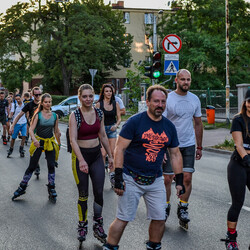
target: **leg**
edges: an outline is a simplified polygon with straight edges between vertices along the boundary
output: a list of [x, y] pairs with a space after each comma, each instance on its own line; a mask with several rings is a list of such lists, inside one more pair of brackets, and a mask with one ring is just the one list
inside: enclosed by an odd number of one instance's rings
[[110, 226], [108, 236], [107, 242], [111, 245], [116, 246], [118, 245], [122, 235], [128, 223], [128, 221], [123, 221], [117, 218], [112, 222], [112, 224]]
[[189, 198], [191, 194], [192, 186], [192, 173], [184, 172], [184, 178], [183, 182], [185, 183], [183, 183], [186, 189], [185, 195], [184, 193], [181, 197], [182, 202], [183, 201], [188, 202]]
[[165, 174], [163, 175], [164, 177], [164, 183], [166, 190], [166, 194], [167, 202], [170, 202], [171, 192], [171, 186], [173, 179], [174, 175], [169, 175]]
[[160, 243], [163, 236], [165, 227], [165, 221], [163, 220], [151, 220], [151, 222], [149, 228], [149, 241], [155, 243]]
[[116, 138], [109, 138], [108, 141], [109, 139], [109, 144], [111, 151], [113, 158], [114, 156], [114, 151], [116, 142]]

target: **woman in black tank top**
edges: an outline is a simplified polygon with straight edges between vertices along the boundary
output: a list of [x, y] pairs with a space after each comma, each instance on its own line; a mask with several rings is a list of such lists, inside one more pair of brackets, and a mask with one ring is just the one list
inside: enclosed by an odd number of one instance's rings
[[[98, 103], [97, 102], [96, 107], [101, 109], [103, 111], [104, 115], [104, 120], [105, 130], [108, 138], [112, 156], [114, 156], [114, 152], [117, 135], [117, 129], [121, 121], [120, 110], [119, 103], [115, 102], [115, 98], [112, 87], [110, 84], [103, 84]], [[105, 164], [105, 159], [107, 154], [105, 150], [102, 147], [102, 153]]]

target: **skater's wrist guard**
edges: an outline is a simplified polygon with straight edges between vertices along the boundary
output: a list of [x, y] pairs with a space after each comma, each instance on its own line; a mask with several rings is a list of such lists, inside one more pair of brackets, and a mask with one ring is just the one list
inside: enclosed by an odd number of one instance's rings
[[250, 159], [249, 155], [245, 155], [242, 160], [242, 164], [246, 167], [250, 167]]
[[185, 193], [185, 186], [183, 184], [183, 173], [180, 173], [175, 175], [176, 181], [176, 186], [178, 186], [178, 185], [182, 187], [182, 190], [180, 191], [180, 195]]
[[123, 169], [121, 168], [116, 168], [115, 170], [115, 174], [114, 178], [115, 182], [114, 188], [124, 190], [124, 186], [123, 181], [124, 183], [123, 176]]

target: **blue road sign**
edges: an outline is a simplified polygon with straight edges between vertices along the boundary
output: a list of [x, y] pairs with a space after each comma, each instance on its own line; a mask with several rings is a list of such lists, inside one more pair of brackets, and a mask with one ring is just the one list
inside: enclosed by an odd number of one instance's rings
[[164, 75], [176, 75], [177, 71], [178, 73], [179, 67], [179, 55], [177, 54], [173, 55], [167, 54], [165, 54], [164, 67]]

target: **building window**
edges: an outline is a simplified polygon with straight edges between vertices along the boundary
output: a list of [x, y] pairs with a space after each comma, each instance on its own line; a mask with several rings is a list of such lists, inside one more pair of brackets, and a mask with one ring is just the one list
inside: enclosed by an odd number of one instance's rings
[[131, 62], [130, 59], [125, 59], [124, 62], [124, 66], [125, 68], [129, 68], [131, 66]]
[[124, 23], [129, 24], [130, 22], [130, 13], [128, 12], [124, 12]]
[[154, 20], [154, 16], [153, 13], [145, 13], [144, 18], [145, 16], [145, 24], [153, 24]]

